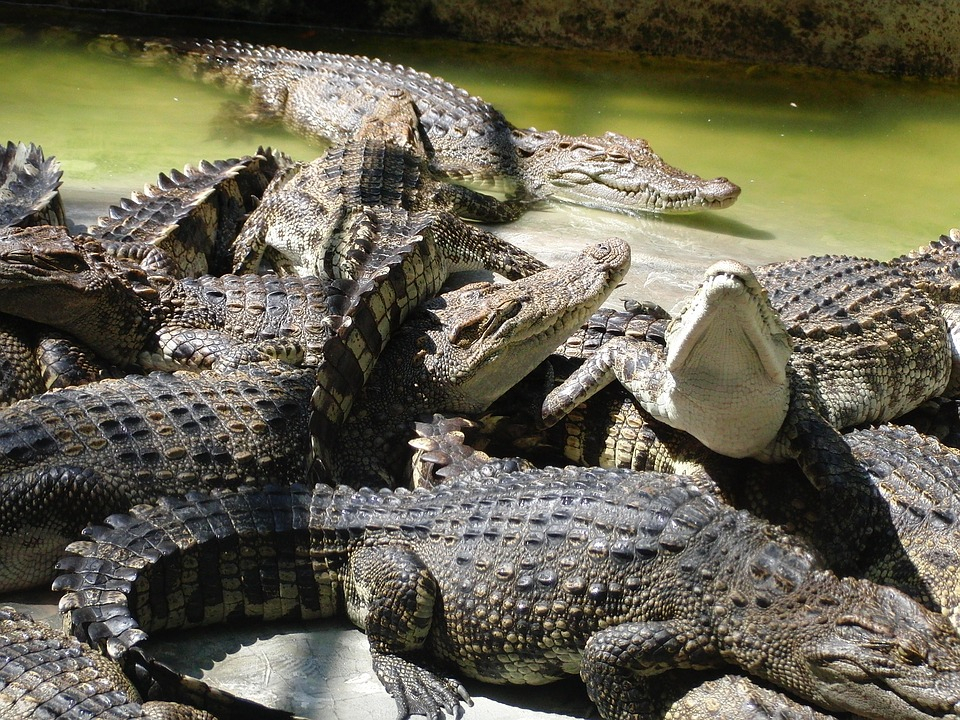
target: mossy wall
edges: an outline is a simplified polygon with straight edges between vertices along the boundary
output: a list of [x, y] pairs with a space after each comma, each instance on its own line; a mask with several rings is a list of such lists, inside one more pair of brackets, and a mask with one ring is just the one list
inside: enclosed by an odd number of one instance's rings
[[129, 13], [161, 14], [289, 24], [314, 25], [483, 42], [635, 52], [652, 55], [791, 64], [898, 75], [955, 78], [960, 74], [960, 4], [951, 0], [875, 0], [853, 3], [842, 0], [617, 0], [352, 0], [348, 2], [297, 0], [139, 0], [59, 0], [57, 7], [93, 11], [113, 9]]

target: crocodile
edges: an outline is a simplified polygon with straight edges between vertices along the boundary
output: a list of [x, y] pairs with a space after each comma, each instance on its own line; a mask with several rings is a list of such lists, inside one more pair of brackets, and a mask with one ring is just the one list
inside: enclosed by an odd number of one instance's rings
[[516, 128], [492, 105], [437, 77], [399, 65], [360, 56], [306, 51], [220, 40], [145, 40], [105, 37], [97, 43], [113, 53], [162, 62], [174, 62], [192, 75], [247, 93], [251, 98], [245, 114], [248, 119], [283, 123], [288, 128], [315, 141], [341, 143], [351, 136], [382, 94], [397, 88], [408, 92], [416, 103], [429, 144], [431, 169], [453, 180], [497, 186], [528, 199], [548, 198], [627, 214], [688, 212], [730, 206], [740, 194], [740, 188], [725, 178], [704, 179], [666, 164], [645, 141], [610, 132], [600, 136], [570, 136], [558, 132]]
[[108, 254], [133, 260], [151, 274], [162, 273], [179, 278], [210, 274], [219, 275], [229, 271], [232, 260], [232, 244], [242, 224], [275, 175], [289, 167], [293, 162], [282, 153], [260, 147], [254, 155], [189, 165], [182, 169], [160, 174], [158, 180], [112, 206], [88, 228], [87, 234], [99, 240]]
[[548, 425], [579, 401], [615, 378], [632, 391], [642, 406], [655, 417], [698, 438], [704, 445], [724, 455], [774, 461], [797, 458], [815, 484], [825, 481], [821, 474], [845, 472], [828, 466], [846, 452], [836, 430], [864, 423], [886, 421], [911, 409], [927, 399], [948, 392], [956, 353], [952, 336], [958, 286], [956, 279], [944, 271], [928, 272], [916, 258], [927, 254], [949, 266], [959, 242], [946, 236], [906, 258], [886, 262], [843, 256], [807, 257], [752, 269], [734, 261], [722, 261], [707, 269], [703, 283], [684, 310], [666, 326], [665, 346], [627, 337], [611, 340], [544, 401], [543, 414]]
[[[294, 370], [254, 365], [222, 375], [209, 372], [133, 376], [43, 395], [0, 412], [0, 473], [9, 511], [0, 516], [0, 590], [19, 580], [42, 581], [26, 572], [31, 566], [42, 575], [46, 556], [72, 526], [98, 517], [106, 507], [118, 510], [137, 502], [202, 485], [275, 482], [302, 479], [308, 449], [307, 426], [319, 376], [339, 401], [363, 385], [360, 378], [344, 375], [344, 369], [371, 363], [393, 331], [378, 334], [404, 300], [408, 287], [427, 287], [434, 274], [427, 242], [415, 244], [404, 258], [395, 260], [330, 305], [346, 314], [328, 317], [332, 324], [339, 322], [337, 345], [306, 346], [318, 359], [317, 365]], [[630, 251], [625, 243], [613, 240], [585, 250], [567, 264], [506, 285], [476, 284], [447, 292], [432, 321], [443, 323], [434, 341], [466, 366], [470, 360], [486, 378], [502, 369], [516, 379], [523, 370], [513, 354], [533, 365], [540, 361], [529, 353], [548, 353], [561, 334], [600, 301], [626, 270]], [[454, 367], [441, 363], [434, 375], [394, 378], [389, 392], [396, 398], [401, 383], [422, 383], [424, 411], [437, 411], [451, 394], [481, 402], [491, 390], [454, 373]], [[425, 349], [420, 334], [408, 334], [393, 341], [387, 375], [398, 365], [416, 365]], [[226, 305], [234, 302], [227, 276], [207, 279]], [[346, 419], [320, 403], [317, 410], [334, 425]], [[527, 347], [524, 352], [499, 353], [520, 335]], [[67, 518], [60, 510], [64, 493], [74, 497]], [[251, 303], [249, 291], [239, 287], [237, 303]], [[261, 314], [272, 315], [272, 305], [261, 298]], [[36, 495], [42, 485], [47, 501], [37, 504]], [[279, 280], [303, 281], [296, 276]]]
[[[480, 412], [535, 367], [598, 307], [624, 276], [629, 265], [630, 246], [616, 238], [588, 247], [564, 264], [507, 284], [475, 283], [441, 295], [419, 306], [392, 336], [350, 412], [338, 430], [336, 441], [326, 443], [328, 480], [378, 487], [395, 487], [402, 472], [396, 468], [406, 439], [412, 436], [415, 421], [423, 414], [434, 412]], [[327, 358], [335, 368], [337, 357], [328, 346]]]
[[0, 233], [0, 311], [67, 332], [109, 364], [139, 370], [202, 368], [229, 369], [243, 363], [276, 359], [302, 362], [303, 344], [319, 347], [325, 336], [323, 321], [342, 294], [330, 288], [332, 283], [314, 278], [280, 279], [260, 276], [184, 279], [148, 274], [139, 267], [108, 255], [98, 241], [87, 236], [70, 237], [64, 227], [44, 226]]
[[250, 367], [230, 373], [184, 372], [133, 375], [45, 393], [0, 409], [0, 460], [4, 501], [0, 522], [0, 593], [37, 586], [50, 581], [58, 551], [86, 524], [109, 513], [124, 511], [135, 503], [153, 501], [163, 494], [184, 492], [196, 488], [302, 481], [309, 441], [306, 431], [315, 370]]
[[519, 203], [503, 201], [430, 176], [418, 113], [408, 92], [397, 90], [384, 93], [351, 137], [311, 162], [296, 166], [273, 182], [234, 242], [234, 272], [256, 272], [266, 250], [270, 251], [275, 269], [356, 279], [364, 263], [378, 264], [377, 258], [392, 253], [390, 235], [381, 231], [369, 236], [364, 227], [387, 213], [392, 224], [400, 226], [406, 221], [430, 225], [438, 246], [450, 263], [450, 271], [481, 269], [492, 270], [512, 279], [546, 267], [532, 256], [491, 233], [461, 220], [459, 216], [491, 222], [513, 219], [519, 212]]
[[200, 493], [137, 508], [86, 531], [87, 539], [71, 543], [53, 588], [66, 591], [59, 605], [72, 632], [120, 660], [153, 633], [245, 618], [320, 618], [346, 615], [367, 633], [374, 672], [397, 703], [398, 717], [458, 715], [470, 696], [449, 670], [486, 683], [542, 684], [579, 673], [603, 718], [639, 718], [654, 707], [657, 688], [649, 676], [686, 668], [737, 667], [829, 711], [852, 711], [869, 718], [956, 718], [960, 709], [960, 638], [946, 620], [893, 588], [831, 573], [807, 545], [744, 511], [736, 510], [682, 476], [582, 468], [523, 470], [504, 460], [458, 476], [431, 490], [381, 492], [325, 485]]
[[64, 207], [59, 191], [62, 174], [59, 162], [53, 157], [45, 157], [40, 147], [32, 143], [28, 144], [8, 141], [0, 157], [0, 228], [13, 226], [20, 227], [49, 224], [63, 225], [65, 221]]
[[[829, 487], [828, 504], [797, 468], [729, 458], [710, 451], [693, 438], [649, 417], [622, 388], [616, 401], [613, 386], [593, 397], [566, 419], [563, 437], [555, 439], [552, 428], [542, 436], [526, 425], [521, 413], [510, 418], [511, 430], [505, 433], [503, 417], [498, 424], [437, 415], [431, 423], [417, 423], [418, 438], [412, 442], [419, 451], [412, 470], [416, 485], [429, 484], [452, 474], [448, 467], [472, 467], [491, 454], [519, 452], [526, 461], [539, 464], [575, 462], [582, 466], [598, 466], [683, 473], [729, 502], [807, 539], [833, 569], [897, 587], [932, 609], [941, 612], [960, 630], [960, 524], [960, 453], [909, 426], [887, 424], [848, 432], [842, 437], [861, 472], [838, 477]], [[506, 412], [502, 400], [498, 412]]]

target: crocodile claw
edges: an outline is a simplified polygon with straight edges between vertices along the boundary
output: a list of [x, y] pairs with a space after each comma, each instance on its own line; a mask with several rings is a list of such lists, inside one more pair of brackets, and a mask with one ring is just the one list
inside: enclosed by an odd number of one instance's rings
[[442, 720], [448, 715], [457, 720], [464, 716], [463, 702], [468, 706], [474, 705], [472, 699], [462, 684], [453, 679], [441, 677], [429, 670], [397, 655], [374, 655], [373, 669], [387, 691], [395, 700], [397, 707], [397, 720], [406, 720], [415, 715], [425, 716], [429, 720]]

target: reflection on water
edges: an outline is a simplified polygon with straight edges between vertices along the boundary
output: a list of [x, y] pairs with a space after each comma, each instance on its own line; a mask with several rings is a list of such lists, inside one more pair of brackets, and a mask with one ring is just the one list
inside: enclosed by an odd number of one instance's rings
[[[545, 205], [503, 232], [534, 244], [549, 258], [571, 253], [586, 239], [617, 235], [630, 239], [636, 255], [629, 292], [671, 304], [714, 258], [733, 257], [753, 264], [800, 254], [842, 252], [885, 258], [924, 244], [960, 222], [956, 198], [960, 197], [960, 91], [956, 86], [731, 65], [657, 61], [595, 53], [545, 51], [339, 34], [289, 38], [263, 37], [260, 41], [372, 55], [438, 74], [495, 104], [514, 124], [595, 135], [610, 130], [645, 138], [670, 163], [705, 176], [727, 175], [744, 188], [741, 198], [730, 210], [679, 217], [636, 219], [558, 205]], [[224, 120], [222, 105], [238, 97], [180, 76], [175, 71], [104, 56], [56, 39], [23, 39], [11, 32], [0, 38], [0, 73], [5, 79], [0, 116], [0, 138], [38, 142], [64, 164], [64, 197], [76, 221], [89, 222], [103, 207], [154, 178], [159, 171], [199, 161], [250, 153], [262, 144], [281, 148], [299, 160], [312, 157], [318, 150], [278, 128], [242, 127]]]

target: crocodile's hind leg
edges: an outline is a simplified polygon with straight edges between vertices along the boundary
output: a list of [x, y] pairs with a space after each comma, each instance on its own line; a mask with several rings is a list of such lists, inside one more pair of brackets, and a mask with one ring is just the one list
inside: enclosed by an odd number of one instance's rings
[[138, 357], [138, 363], [147, 370], [211, 369], [218, 372], [226, 372], [246, 365], [279, 361], [291, 366], [298, 366], [303, 363], [305, 352], [303, 346], [294, 340], [280, 339], [269, 339], [246, 342], [237, 340], [216, 329], [173, 326], [158, 335], [155, 349], [142, 351]]
[[546, 264], [524, 250], [484, 229], [462, 222], [447, 213], [438, 213], [432, 224], [432, 230], [437, 244], [450, 264], [449, 272], [476, 270], [488, 270], [499, 274], [511, 280], [526, 277], [547, 268]]
[[429, 631], [437, 598], [437, 583], [423, 563], [413, 552], [398, 546], [372, 546], [359, 549], [351, 559], [346, 585], [347, 609], [354, 622], [365, 629], [369, 641], [374, 671], [397, 705], [399, 720], [415, 715], [424, 715], [428, 718], [441, 717], [444, 712], [455, 717], [462, 715], [462, 702], [472, 706], [472, 701], [463, 686], [455, 680], [441, 677], [425, 667], [420, 656]]
[[627, 720], [661, 716], [662, 698], [658, 698], [652, 683], [647, 682], [646, 677], [674, 669], [703, 669], [717, 666], [721, 661], [707, 633], [700, 637], [691, 637], [689, 626], [680, 627], [686, 623], [668, 620], [623, 623], [601, 630], [589, 638], [584, 650], [580, 672], [590, 698], [596, 705], [600, 716], [608, 720]]

